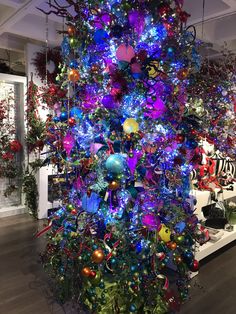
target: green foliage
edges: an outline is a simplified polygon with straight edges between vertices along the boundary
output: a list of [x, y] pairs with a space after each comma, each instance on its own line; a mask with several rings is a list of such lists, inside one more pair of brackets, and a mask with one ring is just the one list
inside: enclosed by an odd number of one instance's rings
[[23, 178], [23, 193], [25, 193], [25, 205], [27, 206], [29, 214], [30, 213], [36, 220], [38, 217], [38, 196], [39, 196], [38, 192], [38, 188], [36, 180], [34, 175], [33, 174], [26, 171], [26, 172]]

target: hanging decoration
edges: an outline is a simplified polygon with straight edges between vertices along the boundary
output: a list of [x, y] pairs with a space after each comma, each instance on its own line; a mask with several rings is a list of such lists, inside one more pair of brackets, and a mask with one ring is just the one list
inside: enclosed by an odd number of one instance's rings
[[[55, 48], [52, 49], [48, 47], [47, 52], [43, 50], [44, 51], [37, 52], [35, 57], [32, 61], [33, 66], [34, 65], [36, 73], [40, 78], [42, 82], [46, 82], [46, 78], [49, 84], [52, 84], [56, 82], [56, 77], [58, 73], [58, 68], [62, 61], [61, 56], [59, 49]], [[45, 60], [47, 60], [47, 62], [45, 65]]]

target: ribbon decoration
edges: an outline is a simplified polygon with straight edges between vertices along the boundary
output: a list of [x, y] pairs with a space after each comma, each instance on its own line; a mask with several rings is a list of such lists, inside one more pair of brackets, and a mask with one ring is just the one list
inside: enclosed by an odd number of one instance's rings
[[52, 226], [52, 221], [50, 221], [48, 225], [49, 226], [47, 226], [36, 234], [35, 237], [36, 238], [38, 238], [43, 234], [50, 230]]

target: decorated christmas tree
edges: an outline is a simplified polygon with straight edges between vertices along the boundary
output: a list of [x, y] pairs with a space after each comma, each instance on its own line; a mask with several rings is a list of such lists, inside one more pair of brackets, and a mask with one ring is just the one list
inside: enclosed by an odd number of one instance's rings
[[[50, 223], [38, 236], [47, 231], [47, 247], [42, 256], [43, 264], [55, 283], [57, 297], [63, 303], [71, 301], [78, 305], [80, 313], [161, 313], [178, 310], [180, 304], [188, 297], [189, 271], [198, 271], [198, 263], [194, 257], [194, 245], [198, 232], [193, 203], [189, 195], [190, 190], [189, 175], [198, 159], [197, 151], [198, 141], [194, 116], [188, 114], [186, 107], [189, 75], [199, 70], [200, 62], [195, 43], [194, 32], [184, 26], [189, 15], [183, 9], [183, 2], [179, 0], [152, 0], [68, 1], [66, 6], [60, 6], [58, 2], [50, 2], [52, 12], [67, 19], [67, 27], [61, 47], [63, 59], [57, 85], [49, 88], [49, 100], [55, 111], [48, 128], [47, 141], [51, 161], [57, 168], [61, 178], [63, 174], [67, 189], [63, 189], [62, 206], [49, 217]], [[63, 98], [57, 97], [59, 91], [67, 90], [67, 96]]]

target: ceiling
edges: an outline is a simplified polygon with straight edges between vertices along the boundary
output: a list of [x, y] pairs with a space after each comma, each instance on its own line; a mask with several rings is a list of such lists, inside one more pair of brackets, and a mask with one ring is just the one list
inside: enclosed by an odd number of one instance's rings
[[[19, 67], [24, 60], [24, 51], [26, 42], [37, 43], [40, 45], [45, 45], [47, 28], [48, 30], [48, 41], [51, 46], [60, 44], [62, 37], [58, 34], [57, 30], [61, 30], [63, 26], [63, 19], [53, 15], [49, 15], [48, 24], [46, 22], [46, 16], [35, 7], [40, 7], [47, 11], [48, 7], [47, 2], [42, 0], [0, 0], [0, 59], [9, 61], [9, 54], [12, 65]], [[236, 0], [185, 0], [184, 8], [191, 16], [188, 22], [188, 25], [194, 24], [196, 28], [198, 38], [212, 44], [205, 46], [205, 53], [211, 56], [219, 54], [222, 45], [226, 43], [229, 50], [236, 51]], [[205, 2], [204, 15], [204, 24], [202, 23], [203, 19], [203, 1]], [[60, 4], [64, 0], [59, 0]]]

